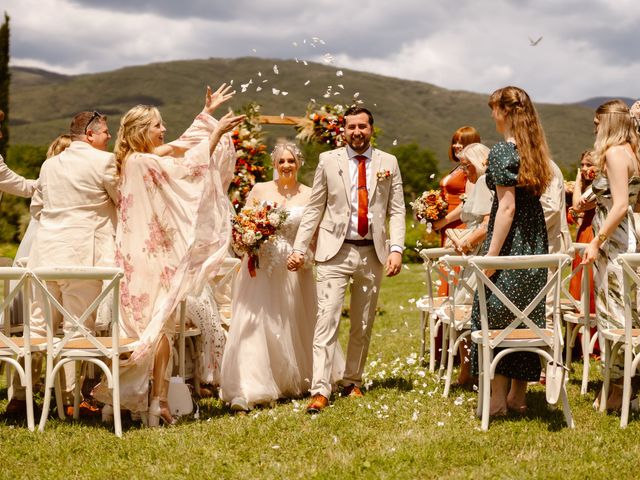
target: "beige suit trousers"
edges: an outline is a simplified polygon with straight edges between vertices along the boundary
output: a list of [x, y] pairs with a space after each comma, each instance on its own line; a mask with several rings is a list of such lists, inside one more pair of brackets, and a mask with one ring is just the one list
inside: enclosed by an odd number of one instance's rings
[[341, 384], [346, 385], [354, 384], [360, 386], [369, 346], [383, 269], [373, 246], [360, 247], [344, 243], [336, 255], [327, 261], [317, 263], [318, 312], [313, 345], [313, 377], [310, 391], [312, 395], [319, 393], [329, 399], [331, 392], [331, 382], [332, 364], [337, 343], [340, 320], [347, 286], [351, 283], [350, 322], [350, 330], [345, 370]]

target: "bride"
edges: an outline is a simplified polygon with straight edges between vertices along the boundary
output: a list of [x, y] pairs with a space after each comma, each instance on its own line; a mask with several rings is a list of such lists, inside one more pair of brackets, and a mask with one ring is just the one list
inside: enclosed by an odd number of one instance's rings
[[[312, 373], [312, 348], [317, 306], [315, 281], [310, 263], [297, 272], [288, 272], [286, 264], [304, 209], [310, 198], [311, 189], [297, 181], [297, 173], [303, 161], [301, 152], [294, 143], [278, 143], [273, 151], [274, 181], [256, 184], [247, 198], [247, 202], [270, 202], [287, 207], [289, 216], [273, 239], [263, 244], [259, 252], [259, 267], [254, 278], [250, 276], [245, 255], [234, 291], [232, 305], [232, 319], [221, 368], [220, 397], [236, 411], [247, 411], [257, 405], [270, 404], [281, 398], [300, 397], [309, 390]], [[341, 372], [334, 372], [336, 380], [341, 378]], [[334, 363], [341, 365], [340, 370], [344, 367], [344, 360]]]

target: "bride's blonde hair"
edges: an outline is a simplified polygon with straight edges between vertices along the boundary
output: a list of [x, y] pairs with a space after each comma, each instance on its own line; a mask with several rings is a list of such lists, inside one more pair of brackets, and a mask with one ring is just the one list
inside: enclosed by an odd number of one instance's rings
[[118, 175], [121, 175], [123, 169], [127, 158], [133, 153], [149, 153], [153, 151], [154, 147], [149, 134], [149, 130], [151, 126], [157, 119], [161, 119], [160, 113], [156, 107], [145, 105], [137, 105], [129, 110], [121, 119], [114, 150], [116, 161]]
[[604, 173], [605, 158], [607, 150], [611, 147], [623, 145], [627, 143], [631, 146], [636, 158], [636, 165], [640, 167], [640, 156], [638, 135], [627, 104], [620, 100], [611, 100], [600, 105], [597, 109], [595, 115], [598, 122], [594, 146], [593, 161], [597, 168]]
[[545, 135], [536, 110], [528, 95], [523, 89], [511, 85], [497, 90], [491, 95], [488, 104], [490, 108], [497, 107], [504, 115], [505, 125], [515, 138], [517, 148], [520, 158], [520, 164], [518, 174], [518, 186], [525, 188], [538, 197], [545, 191], [553, 176], [550, 161], [550, 154]]
[[289, 151], [292, 155], [299, 169], [304, 163], [304, 156], [295, 143], [286, 141], [279, 141], [275, 146], [271, 154], [272, 163], [275, 170], [279, 161], [285, 151]]

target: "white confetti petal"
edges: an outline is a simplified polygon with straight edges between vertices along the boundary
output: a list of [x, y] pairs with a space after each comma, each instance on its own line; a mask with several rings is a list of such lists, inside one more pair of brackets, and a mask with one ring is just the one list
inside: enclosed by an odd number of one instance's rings
[[279, 95], [280, 92], [281, 91], [275, 88], [272, 88], [272, 93], [275, 95]]
[[279, 73], [278, 67], [275, 63], [273, 66], [273, 70], [276, 75], [280, 74]]
[[294, 41], [293, 43], [292, 41], [292, 45], [295, 47], [299, 46], [298, 45], [298, 43]]
[[256, 89], [256, 92], [258, 92], [262, 90], [262, 87], [258, 86]]
[[394, 139], [392, 143], [395, 147], [396, 146], [398, 142], [397, 143], [397, 139]]
[[283, 91], [282, 90], [281, 95], [285, 96], [289, 94], [288, 93], [287, 91]]
[[431, 174], [429, 177], [430, 179], [434, 179], [435, 175], [435, 173]]
[[360, 94], [359, 92], [355, 92], [353, 96], [354, 99], [358, 98]]
[[337, 86], [342, 89], [344, 89], [344, 85], [340, 84], [337, 85]]
[[270, 448], [275, 449], [280, 449], [280, 446], [278, 445], [272, 445], [272, 447]]
[[284, 113], [281, 113], [280, 116], [281, 119], [284, 119]]
[[253, 53], [257, 53], [257, 50], [254, 48], [251, 49], [251, 50]]
[[343, 72], [342, 70], [338, 70], [336, 73], [336, 76], [341, 77], [343, 76]]
[[308, 62], [304, 60], [303, 59], [303, 63], [306, 67], [308, 64]]
[[440, 427], [444, 426], [444, 422], [437, 422], [437, 426]]

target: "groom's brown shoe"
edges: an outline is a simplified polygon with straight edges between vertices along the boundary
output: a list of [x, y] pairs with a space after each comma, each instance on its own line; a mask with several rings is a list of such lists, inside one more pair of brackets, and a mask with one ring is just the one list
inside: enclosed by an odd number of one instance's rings
[[313, 414], [318, 413], [329, 405], [329, 399], [320, 394], [314, 394], [311, 401], [307, 407], [307, 413]]
[[363, 398], [364, 396], [361, 390], [357, 385], [351, 384], [352, 385], [344, 386], [341, 393], [341, 396], [346, 397], [359, 398]]

